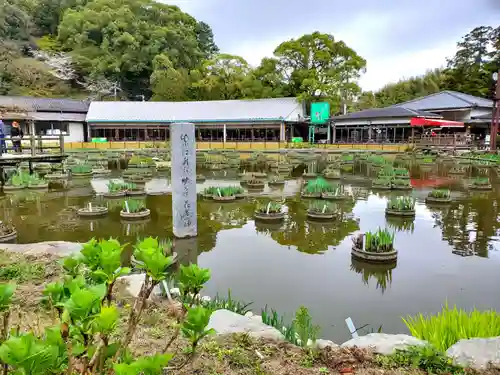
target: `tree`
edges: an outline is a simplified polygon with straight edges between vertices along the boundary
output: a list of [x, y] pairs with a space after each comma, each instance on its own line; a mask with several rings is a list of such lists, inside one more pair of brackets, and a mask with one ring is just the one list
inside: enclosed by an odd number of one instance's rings
[[279, 66], [278, 67], [279, 61], [274, 58], [264, 58], [259, 66], [252, 71], [252, 76], [245, 81], [245, 91], [248, 96], [255, 98], [269, 98], [290, 96], [290, 91], [284, 79], [284, 75]]
[[192, 76], [200, 78], [191, 85], [197, 90], [197, 100], [220, 100], [239, 99], [245, 96], [245, 87], [247, 84], [247, 76], [251, 74], [251, 70], [247, 62], [242, 57], [228, 54], [219, 54], [211, 59], [204, 61], [199, 71], [192, 71]]
[[277, 69], [283, 76], [284, 82], [289, 86], [289, 94], [307, 102], [321, 100], [328, 100], [331, 104], [339, 106], [342, 101], [349, 100], [361, 90], [357, 81], [366, 66], [366, 61], [342, 41], [336, 41], [333, 35], [316, 33], [305, 35], [296, 40], [292, 39], [281, 44], [273, 51], [278, 60]]
[[189, 80], [185, 72], [176, 70], [167, 55], [157, 55], [153, 62], [154, 71], [151, 77], [151, 84], [153, 95], [153, 100], [158, 101], [180, 101], [187, 100], [187, 89], [189, 84]]
[[30, 37], [31, 21], [28, 14], [14, 2], [10, 0], [0, 0], [0, 40], [28, 41]]
[[447, 85], [455, 90], [477, 96], [486, 97], [492, 94], [492, 73], [500, 69], [500, 26], [495, 29], [488, 26], [481, 26], [475, 28], [465, 36], [457, 45], [458, 50], [455, 55], [448, 61], [447, 78]]
[[208, 59], [219, 53], [219, 47], [215, 44], [213, 32], [210, 26], [202, 21], [197, 23], [195, 31], [196, 31], [196, 35], [199, 48], [203, 55], [203, 58]]
[[102, 76], [112, 80], [117, 80], [128, 95], [132, 97], [145, 93], [149, 97], [150, 89], [150, 77], [153, 71], [153, 61], [156, 56], [166, 54], [176, 69], [181, 68], [192, 69], [197, 65], [202, 55], [199, 49], [195, 31], [197, 23], [194, 18], [180, 11], [178, 7], [161, 4], [150, 0], [94, 0], [79, 8], [67, 10], [59, 26], [58, 38], [65, 50], [71, 52], [80, 74]]

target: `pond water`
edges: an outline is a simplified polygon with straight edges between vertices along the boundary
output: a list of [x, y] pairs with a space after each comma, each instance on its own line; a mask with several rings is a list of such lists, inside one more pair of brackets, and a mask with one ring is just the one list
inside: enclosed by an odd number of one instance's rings
[[[196, 240], [197, 252], [186, 255], [185, 261], [195, 262], [212, 270], [212, 278], [203, 293], [207, 295], [226, 295], [229, 288], [235, 298], [253, 302], [252, 310], [257, 313], [267, 305], [290, 318], [300, 305], [308, 307], [316, 324], [321, 326], [320, 336], [339, 343], [351, 337], [344, 321], [349, 316], [364, 333], [380, 329], [387, 333], [406, 332], [400, 317], [421, 312], [437, 312], [445, 302], [467, 308], [500, 308], [500, 266], [498, 213], [500, 200], [500, 186], [496, 181], [490, 193], [471, 193], [459, 188], [461, 178], [440, 181], [454, 187], [452, 204], [438, 208], [428, 206], [423, 202], [431, 188], [426, 186], [431, 179], [418, 177], [411, 181], [418, 187], [409, 193], [417, 198], [416, 218], [409, 222], [387, 221], [384, 211], [388, 197], [405, 193], [376, 193], [366, 186], [366, 179], [360, 178], [344, 181], [345, 187], [355, 198], [340, 205], [341, 218], [332, 224], [308, 222], [306, 216], [307, 202], [298, 195], [303, 182], [300, 178], [289, 179], [283, 189], [266, 188], [263, 192], [252, 193], [247, 199], [233, 203], [217, 203], [200, 199], [198, 205], [199, 236]], [[25, 191], [3, 195], [0, 201], [1, 218], [14, 224], [18, 232], [18, 244], [53, 240], [86, 241], [92, 237], [104, 238], [117, 237], [123, 242], [135, 242], [136, 238], [146, 236], [171, 237], [171, 197], [168, 193], [170, 186], [168, 178], [157, 177], [146, 184], [146, 205], [152, 212], [150, 219], [136, 223], [119, 220], [121, 201], [105, 200], [95, 195], [104, 192], [108, 179], [74, 180], [71, 189], [41, 193]], [[366, 265], [351, 259], [351, 234], [387, 227], [395, 231], [395, 246], [399, 253], [397, 265], [391, 267]], [[287, 215], [283, 225], [260, 224], [253, 221], [256, 200], [264, 200], [268, 196], [285, 199]], [[105, 218], [92, 220], [79, 218], [75, 211], [90, 202], [109, 205], [110, 212]], [[197, 187], [200, 191], [210, 185], [238, 185], [237, 176], [221, 172]]]

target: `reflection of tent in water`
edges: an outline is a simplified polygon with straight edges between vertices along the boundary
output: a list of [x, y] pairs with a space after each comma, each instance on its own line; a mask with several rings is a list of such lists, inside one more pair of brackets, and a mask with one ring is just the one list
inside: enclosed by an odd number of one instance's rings
[[411, 180], [411, 184], [414, 188], [435, 187], [447, 185], [451, 183], [453, 179], [447, 178], [440, 178], [420, 179], [416, 179], [412, 178]]
[[376, 288], [381, 290], [383, 294], [389, 285], [390, 286], [392, 282], [392, 270], [396, 268], [397, 262], [389, 264], [375, 264], [363, 262], [352, 257], [351, 260], [351, 270], [357, 273], [362, 275], [362, 279], [365, 285], [369, 285], [369, 281], [373, 276], [377, 281]]

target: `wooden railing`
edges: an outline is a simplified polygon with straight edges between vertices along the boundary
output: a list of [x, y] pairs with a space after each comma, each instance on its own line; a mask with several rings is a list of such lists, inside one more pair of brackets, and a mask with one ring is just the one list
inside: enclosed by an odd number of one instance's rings
[[[48, 151], [51, 153], [50, 150], [57, 150], [57, 154], [64, 154], [64, 135], [62, 134], [58, 136], [41, 136], [29, 135], [17, 140], [21, 140], [21, 154], [27, 154], [23, 151], [29, 149], [31, 156], [43, 154]], [[16, 138], [8, 137], [3, 137], [5, 138], [0, 138], [0, 142], [4, 141], [6, 150], [16, 152], [13, 141], [16, 141]]]
[[454, 149], [459, 148], [464, 149], [476, 147], [481, 147], [485, 143], [480, 141], [474, 141], [470, 138], [468, 138], [463, 134], [437, 134], [433, 136], [431, 135], [425, 135], [415, 136], [414, 138], [410, 138], [410, 142], [419, 148], [431, 147], [438, 148], [449, 148]]

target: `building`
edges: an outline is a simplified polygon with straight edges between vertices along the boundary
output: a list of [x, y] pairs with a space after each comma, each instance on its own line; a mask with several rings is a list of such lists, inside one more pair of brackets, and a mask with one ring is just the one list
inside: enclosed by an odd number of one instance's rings
[[[89, 107], [89, 102], [80, 100], [26, 97], [0, 96], [0, 119], [9, 126], [14, 121], [19, 122], [25, 135], [33, 134], [43, 136], [52, 136], [61, 134], [65, 134], [65, 142], [82, 142], [87, 140], [87, 130], [85, 121], [87, 112]], [[6, 127], [9, 136], [10, 132], [10, 126]]]
[[292, 136], [295, 128], [300, 132], [300, 127], [304, 127], [305, 106], [295, 98], [274, 98], [270, 99], [175, 102], [91, 102], [86, 118], [89, 128], [89, 138], [105, 138], [109, 141], [146, 141], [169, 140], [169, 127], [181, 122], [190, 122], [195, 124], [196, 134], [198, 141], [233, 142], [249, 142], [284, 141]]
[[415, 128], [422, 129], [423, 126], [449, 128], [460, 128], [465, 132], [467, 128], [474, 133], [484, 133], [491, 123], [493, 105], [493, 101], [453, 91], [444, 91], [385, 108], [371, 109], [334, 117], [330, 120], [334, 131], [332, 137], [334, 141], [351, 143], [372, 141], [377, 142], [402, 142], [408, 139]]

